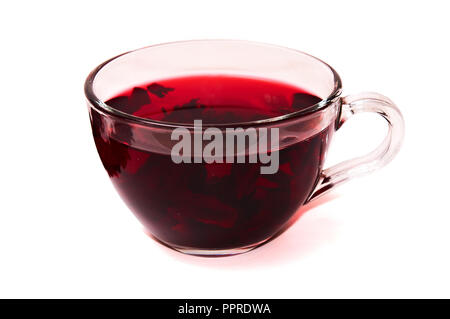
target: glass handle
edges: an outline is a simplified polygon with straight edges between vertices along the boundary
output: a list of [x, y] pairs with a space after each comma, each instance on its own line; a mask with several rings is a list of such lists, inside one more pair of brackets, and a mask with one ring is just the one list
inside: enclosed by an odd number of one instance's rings
[[323, 170], [320, 175], [318, 184], [306, 202], [316, 199], [333, 188], [355, 177], [364, 175], [384, 166], [394, 158], [401, 146], [404, 134], [404, 121], [401, 113], [394, 103], [385, 96], [375, 93], [361, 93], [342, 98], [341, 111], [337, 124], [337, 130], [352, 115], [365, 112], [373, 112], [382, 116], [388, 122], [388, 131], [386, 136], [382, 143], [372, 152], [364, 156], [348, 160]]

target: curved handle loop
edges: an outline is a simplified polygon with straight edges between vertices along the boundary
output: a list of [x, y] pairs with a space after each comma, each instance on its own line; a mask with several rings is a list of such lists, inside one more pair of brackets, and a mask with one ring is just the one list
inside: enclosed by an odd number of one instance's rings
[[382, 143], [372, 152], [364, 156], [345, 161], [322, 171], [319, 181], [315, 189], [310, 196], [307, 201], [308, 202], [321, 196], [336, 186], [341, 184], [355, 177], [364, 175], [384, 166], [392, 160], [398, 152], [402, 143], [404, 135], [404, 121], [401, 113], [394, 103], [385, 96], [375, 93], [368, 92], [349, 96], [342, 98], [341, 113], [338, 124], [338, 128], [351, 116], [358, 113], [367, 112], [373, 112], [382, 116], [388, 123], [388, 132]]

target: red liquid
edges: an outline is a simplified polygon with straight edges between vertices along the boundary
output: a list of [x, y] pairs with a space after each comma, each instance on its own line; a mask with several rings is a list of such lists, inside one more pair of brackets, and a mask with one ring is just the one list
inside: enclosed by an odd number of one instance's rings
[[[101, 134], [103, 124], [97, 112], [91, 112], [94, 137], [102, 162], [114, 184], [126, 202], [146, 228], [159, 239], [173, 246], [202, 249], [228, 249], [247, 246], [263, 241], [276, 233], [305, 201], [317, 182], [327, 143], [327, 135], [334, 129], [333, 125], [305, 140], [297, 142], [279, 151], [279, 171], [270, 175], [260, 175], [261, 163], [227, 163], [188, 163], [174, 164], [170, 155], [149, 152], [136, 149], [127, 145], [131, 140], [131, 130], [121, 129], [121, 142]], [[298, 88], [281, 83], [249, 78], [221, 76], [195, 76], [165, 80], [133, 88], [107, 101], [108, 105], [125, 112], [141, 117], [175, 123], [192, 123], [194, 119], [201, 119], [204, 124], [235, 123], [265, 119], [293, 112], [317, 103], [321, 99]]]

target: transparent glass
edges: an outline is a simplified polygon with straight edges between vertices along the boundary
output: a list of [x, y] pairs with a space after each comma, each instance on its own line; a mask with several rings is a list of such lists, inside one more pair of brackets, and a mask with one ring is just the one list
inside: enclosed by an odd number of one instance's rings
[[[156, 240], [178, 251], [194, 255], [223, 256], [245, 252], [266, 242], [285, 226], [298, 208], [351, 178], [368, 173], [388, 163], [399, 150], [403, 136], [403, 121], [401, 113], [389, 99], [371, 92], [341, 98], [341, 81], [337, 73], [326, 63], [305, 53], [277, 46], [243, 41], [219, 40], [203, 40], [171, 43], [152, 46], [122, 54], [101, 64], [86, 78], [85, 89], [94, 138], [101, 159], [115, 187], [128, 206]], [[133, 87], [166, 79], [194, 75], [225, 75], [265, 79], [299, 87], [319, 97], [320, 101], [313, 105], [295, 112], [248, 122], [212, 123], [203, 126], [203, 131], [212, 126], [224, 131], [228, 128], [277, 128], [279, 132], [279, 146], [269, 151], [279, 153], [281, 170], [269, 177], [255, 174], [254, 166], [235, 163], [225, 166], [210, 164], [173, 164], [170, 154], [177, 141], [171, 139], [172, 130], [182, 127], [197, 135], [193, 123], [176, 123], [139, 117], [130, 112], [122, 111], [106, 102], [117, 94]], [[370, 154], [324, 169], [323, 164], [328, 146], [335, 131], [352, 115], [361, 112], [374, 112], [386, 119], [389, 129], [385, 140]]]

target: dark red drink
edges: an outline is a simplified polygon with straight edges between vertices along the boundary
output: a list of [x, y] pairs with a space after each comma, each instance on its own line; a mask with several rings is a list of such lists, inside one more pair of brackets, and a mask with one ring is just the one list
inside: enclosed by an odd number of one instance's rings
[[[132, 210], [149, 231], [158, 238], [174, 247], [216, 250], [221, 250], [252, 245], [268, 238], [277, 232], [306, 200], [317, 183], [330, 133], [334, 128], [333, 124], [305, 140], [293, 140], [290, 145], [279, 150], [279, 170], [274, 174], [260, 174], [261, 163], [185, 163], [175, 164], [169, 154], [146, 151], [131, 147], [133, 136], [131, 129], [120, 128], [119, 139], [104, 134], [105, 126], [96, 112], [91, 112], [94, 139], [102, 161], [115, 186]], [[322, 100], [294, 86], [260, 79], [225, 76], [191, 76], [158, 81], [132, 88], [107, 101], [108, 105], [124, 112], [140, 117], [172, 123], [192, 124], [194, 120], [202, 120], [204, 124], [229, 124], [256, 121], [271, 118], [301, 110]]]

